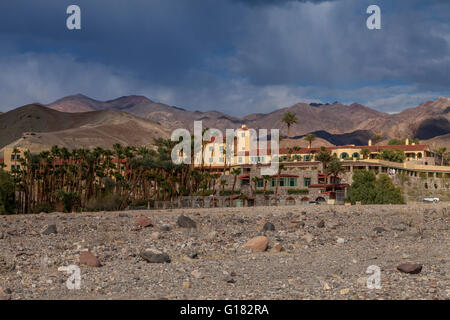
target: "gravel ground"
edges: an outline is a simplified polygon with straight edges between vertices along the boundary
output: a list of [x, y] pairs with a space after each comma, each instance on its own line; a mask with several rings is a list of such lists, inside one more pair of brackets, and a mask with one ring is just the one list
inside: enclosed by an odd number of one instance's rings
[[[450, 203], [435, 204], [415, 204], [391, 206], [309, 206], [162, 210], [66, 214], [60, 213], [32, 215], [0, 216], [0, 299], [450, 299], [450, 239], [449, 235]], [[81, 269], [81, 289], [69, 290], [66, 285], [69, 275], [58, 268], [78, 264]], [[381, 269], [381, 289], [368, 289], [366, 269], [373, 264]], [[166, 253], [170, 257], [171, 263], [149, 263], [139, 255], [145, 249]], [[262, 252], [250, 250], [243, 245], [256, 236], [266, 236], [269, 241], [267, 250]], [[102, 267], [93, 267], [80, 263], [80, 254], [87, 249], [97, 257]], [[401, 273], [396, 267], [404, 263], [421, 264], [423, 269], [417, 274]], [[181, 227], [176, 223], [180, 215], [185, 215], [196, 222], [196, 228]], [[137, 220], [140, 216], [147, 216], [153, 225], [143, 228], [138, 227]], [[266, 222], [272, 223], [276, 230], [261, 231]], [[50, 228], [45, 232], [47, 226], [56, 225], [57, 234]]]

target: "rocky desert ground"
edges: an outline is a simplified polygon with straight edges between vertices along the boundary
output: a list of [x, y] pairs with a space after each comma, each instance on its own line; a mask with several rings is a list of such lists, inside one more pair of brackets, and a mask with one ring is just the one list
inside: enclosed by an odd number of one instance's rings
[[[450, 299], [450, 203], [435, 204], [415, 204], [391, 206], [296, 206], [167, 210], [163, 211], [140, 211], [0, 216], [0, 299], [17, 299]], [[75, 265], [80, 267], [80, 288], [71, 290], [66, 287], [70, 275], [60, 268]], [[381, 289], [368, 289], [367, 283], [369, 265], [380, 267]]]

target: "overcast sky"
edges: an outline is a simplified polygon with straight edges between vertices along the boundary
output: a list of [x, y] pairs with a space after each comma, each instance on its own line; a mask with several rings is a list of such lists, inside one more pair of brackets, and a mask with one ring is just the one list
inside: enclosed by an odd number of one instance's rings
[[[6, 111], [31, 102], [49, 103], [64, 96], [81, 93], [98, 100], [108, 100], [124, 95], [144, 95], [153, 100], [193, 110], [217, 110], [239, 116], [256, 112], [268, 112], [300, 102], [358, 102], [384, 112], [397, 112], [438, 96], [450, 96], [450, 0], [345, 0], [323, 1], [291, 0], [68, 0], [15, 0], [0, 2], [0, 111]], [[71, 3], [81, 6], [82, 30], [70, 31], [66, 28], [66, 9]], [[382, 30], [367, 30], [367, 6], [377, 4], [381, 8]]]

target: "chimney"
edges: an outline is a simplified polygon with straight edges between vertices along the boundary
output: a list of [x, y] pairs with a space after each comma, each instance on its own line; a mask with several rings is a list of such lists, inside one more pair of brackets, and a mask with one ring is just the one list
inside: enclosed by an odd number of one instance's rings
[[368, 141], [368, 146], [372, 146], [372, 141], [370, 138]]
[[405, 145], [409, 145], [409, 138], [406, 138], [405, 143]]

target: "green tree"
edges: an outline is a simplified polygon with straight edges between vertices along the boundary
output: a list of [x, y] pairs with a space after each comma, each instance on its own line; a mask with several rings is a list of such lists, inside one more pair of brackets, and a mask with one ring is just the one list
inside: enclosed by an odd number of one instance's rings
[[287, 135], [289, 138], [290, 134], [290, 129], [291, 125], [296, 124], [298, 120], [296, 117], [295, 113], [287, 112], [285, 112], [281, 120], [281, 122], [285, 123], [287, 127]]
[[316, 137], [314, 134], [310, 133], [308, 134], [304, 137], [304, 141], [305, 139], [309, 144], [309, 148], [313, 147], [312, 146], [313, 141], [317, 138]]
[[393, 182], [389, 176], [385, 174], [381, 174], [376, 181], [375, 186], [375, 195], [374, 204], [403, 204], [404, 202], [403, 196], [400, 188], [394, 186]]
[[16, 212], [15, 203], [15, 199], [14, 184], [13, 179], [10, 174], [0, 169], [0, 214], [12, 214]]
[[405, 155], [403, 150], [397, 150], [385, 149], [376, 157], [379, 159], [380, 159], [393, 162], [397, 162], [402, 163], [405, 159]]
[[375, 192], [375, 188], [376, 176], [374, 172], [363, 170], [359, 170], [354, 172], [353, 177], [353, 181], [351, 185], [348, 190], [347, 197], [348, 201], [354, 204], [359, 201], [363, 204], [373, 204], [376, 196]]
[[367, 148], [363, 148], [361, 151], [361, 153], [363, 157], [363, 159], [368, 159], [370, 155], [371, 151], [370, 153], [370, 149]]

